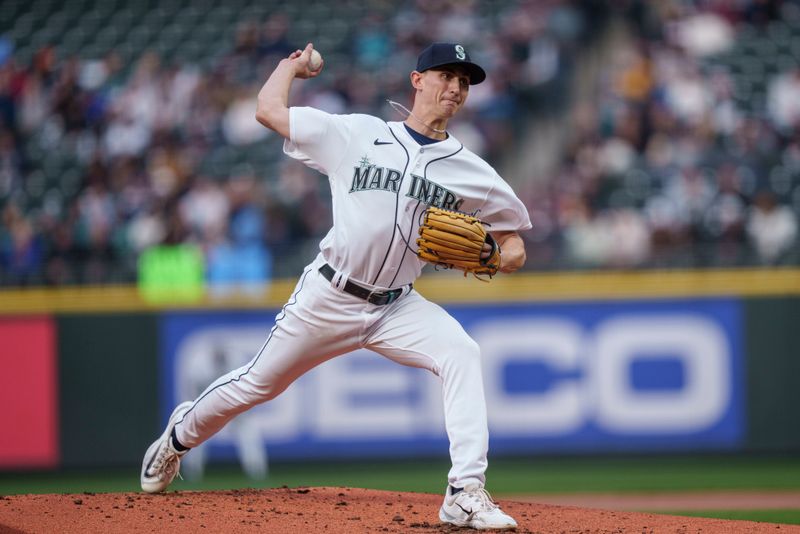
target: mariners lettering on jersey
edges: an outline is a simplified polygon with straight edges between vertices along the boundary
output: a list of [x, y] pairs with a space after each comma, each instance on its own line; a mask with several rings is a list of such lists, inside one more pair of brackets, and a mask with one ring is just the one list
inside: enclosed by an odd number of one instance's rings
[[417, 199], [426, 204], [443, 209], [455, 210], [459, 210], [464, 199], [457, 198], [453, 192], [446, 188], [439, 185], [432, 181], [417, 175], [411, 174], [412, 180], [409, 190], [405, 196]]
[[359, 162], [360, 165], [354, 168], [353, 178], [350, 193], [367, 190], [384, 190], [396, 193], [398, 192], [401, 176], [400, 171], [394, 169], [377, 166], [371, 163], [365, 155]]

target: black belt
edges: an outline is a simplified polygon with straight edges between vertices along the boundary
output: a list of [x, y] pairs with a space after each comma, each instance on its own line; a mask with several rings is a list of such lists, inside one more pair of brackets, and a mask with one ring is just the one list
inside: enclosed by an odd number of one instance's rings
[[[401, 296], [405, 288], [403, 287], [396, 289], [384, 291], [373, 291], [348, 280], [343, 288], [345, 292], [365, 300], [374, 305], [386, 305], [391, 303]], [[337, 272], [327, 263], [319, 267], [319, 272], [330, 281]]]

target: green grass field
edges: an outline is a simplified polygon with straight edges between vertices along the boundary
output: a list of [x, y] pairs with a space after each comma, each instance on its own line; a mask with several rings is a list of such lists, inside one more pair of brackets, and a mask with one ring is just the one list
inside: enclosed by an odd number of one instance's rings
[[[579, 493], [589, 492], [642, 493], [647, 492], [717, 490], [800, 490], [800, 457], [676, 456], [672, 457], [579, 457], [493, 460], [487, 473], [489, 490], [496, 496], [518, 495], [532, 493]], [[446, 461], [418, 460], [389, 462], [313, 462], [281, 463], [271, 466], [270, 477], [261, 483], [247, 479], [236, 466], [210, 468], [205, 478], [198, 482], [176, 480], [172, 488], [180, 490], [201, 490], [251, 487], [308, 486], [348, 486], [389, 490], [439, 493], [443, 491], [449, 466]], [[139, 491], [138, 468], [111, 469], [82, 472], [0, 474], [0, 494]], [[800, 524], [800, 510], [747, 510], [691, 512], [676, 510], [673, 514]]]
[[680, 511], [656, 512], [665, 514], [736, 520], [743, 520], [772, 523], [796, 524], [800, 526], [800, 510], [796, 509], [788, 509], [752, 510], [748, 509], [746, 510], [719, 510], [697, 511]]

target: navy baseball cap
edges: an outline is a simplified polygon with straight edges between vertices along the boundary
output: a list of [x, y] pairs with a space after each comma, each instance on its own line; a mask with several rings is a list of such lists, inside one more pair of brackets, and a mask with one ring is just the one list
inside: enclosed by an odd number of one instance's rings
[[470, 85], [475, 85], [484, 81], [486, 77], [485, 71], [478, 65], [472, 62], [468, 54], [462, 45], [454, 43], [433, 43], [422, 51], [419, 55], [416, 70], [420, 72], [447, 65], [455, 65], [462, 66], [467, 72], [470, 79]]

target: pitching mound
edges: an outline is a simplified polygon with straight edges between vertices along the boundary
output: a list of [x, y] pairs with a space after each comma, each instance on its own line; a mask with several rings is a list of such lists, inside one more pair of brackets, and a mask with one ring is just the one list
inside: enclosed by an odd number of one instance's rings
[[[437, 523], [441, 495], [324, 487], [320, 488], [292, 488], [206, 492], [171, 492], [159, 495], [111, 493], [106, 494], [20, 495], [0, 497], [0, 533], [84, 533], [91, 532], [114, 533], [170, 532], [190, 533], [205, 532], [269, 533], [343, 533], [380, 532], [408, 533], [449, 532], [460, 530]], [[636, 533], [728, 534], [765, 532], [780, 533], [800, 532], [800, 527], [741, 521], [729, 521], [578, 508], [500, 500], [502, 507], [518, 520], [522, 533]]]

